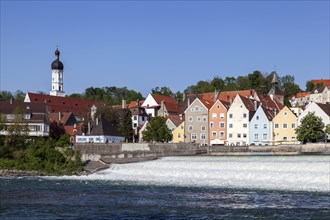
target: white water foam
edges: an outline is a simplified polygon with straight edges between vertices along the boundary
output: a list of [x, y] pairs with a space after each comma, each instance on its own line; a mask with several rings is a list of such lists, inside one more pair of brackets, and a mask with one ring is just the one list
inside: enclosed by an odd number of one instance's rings
[[225, 157], [196, 156], [194, 157], [168, 157], [157, 160], [138, 163], [122, 164], [113, 164], [109, 169], [98, 172], [88, 176], [68, 177], [60, 177], [62, 178], [86, 180], [103, 180], [133, 182], [139, 184], [149, 184], [179, 186], [213, 187], [236, 188], [245, 188], [268, 189], [285, 190], [330, 192], [330, 156], [313, 156], [275, 157], [271, 156], [229, 157]]

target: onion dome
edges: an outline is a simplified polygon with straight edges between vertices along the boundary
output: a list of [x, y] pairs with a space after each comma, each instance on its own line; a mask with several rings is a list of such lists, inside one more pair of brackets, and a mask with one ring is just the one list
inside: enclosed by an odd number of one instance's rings
[[64, 69], [64, 65], [63, 64], [59, 59], [60, 53], [58, 49], [56, 49], [55, 54], [56, 59], [52, 62], [51, 66], [52, 70], [62, 70]]

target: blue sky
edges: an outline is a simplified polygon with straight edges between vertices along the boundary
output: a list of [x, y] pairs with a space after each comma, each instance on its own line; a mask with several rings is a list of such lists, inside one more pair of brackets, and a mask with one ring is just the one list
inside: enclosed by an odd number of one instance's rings
[[168, 86], [173, 92], [181, 91], [200, 80], [210, 80], [217, 76], [224, 78], [228, 76], [244, 76], [256, 70], [266, 73], [273, 71], [275, 66], [279, 75], [293, 75], [297, 84], [304, 90], [307, 79], [329, 79], [329, 1], [45, 1], [1, 1], [1, 63], [0, 90], [31, 92], [43, 91], [48, 93], [51, 87], [51, 62], [55, 59], [54, 52], [58, 44], [64, 66], [64, 89], [66, 94], [81, 93], [88, 87], [102, 87], [107, 86], [126, 87], [140, 92], [145, 96], [155, 87]]

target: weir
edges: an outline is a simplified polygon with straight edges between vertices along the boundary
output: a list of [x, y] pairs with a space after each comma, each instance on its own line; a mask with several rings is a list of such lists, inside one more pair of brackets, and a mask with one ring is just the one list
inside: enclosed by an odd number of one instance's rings
[[330, 155], [323, 155], [321, 156], [305, 156], [291, 157], [285, 156], [267, 157], [261, 156], [239, 157], [235, 156], [217, 157], [204, 156], [166, 157], [151, 161], [147, 161], [140, 163], [116, 164], [112, 164], [109, 169], [104, 170], [85, 176], [78, 176], [58, 177], [62, 178], [84, 180], [99, 180], [115, 182], [122, 184], [133, 184], [169, 186], [199, 187], [224, 188], [244, 188], [274, 190], [309, 191], [330, 192]]

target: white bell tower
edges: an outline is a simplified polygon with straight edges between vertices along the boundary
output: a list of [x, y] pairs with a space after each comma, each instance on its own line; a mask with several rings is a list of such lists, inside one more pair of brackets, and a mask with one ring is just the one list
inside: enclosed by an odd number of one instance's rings
[[55, 54], [56, 59], [52, 62], [51, 66], [52, 70], [52, 87], [50, 93], [50, 95], [55, 96], [59, 96], [63, 97], [65, 96], [65, 92], [63, 90], [63, 71], [64, 67], [63, 63], [59, 60], [60, 53], [58, 49], [56, 49]]

